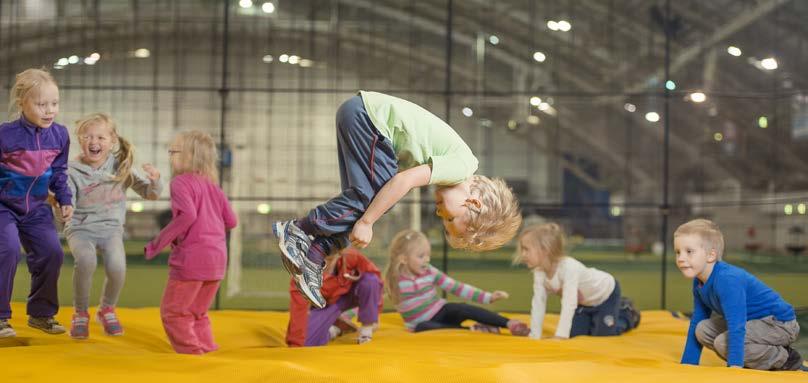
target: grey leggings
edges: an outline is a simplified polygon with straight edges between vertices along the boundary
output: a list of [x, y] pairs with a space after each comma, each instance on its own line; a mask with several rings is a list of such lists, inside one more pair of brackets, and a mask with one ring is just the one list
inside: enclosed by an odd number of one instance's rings
[[118, 300], [120, 292], [124, 284], [126, 269], [126, 258], [121, 231], [97, 235], [80, 233], [71, 235], [68, 239], [68, 243], [75, 261], [73, 277], [74, 301], [74, 310], [79, 311], [88, 311], [90, 292], [92, 286], [93, 274], [97, 265], [97, 250], [101, 252], [104, 259], [104, 264], [106, 275], [100, 302], [100, 307], [114, 307]]

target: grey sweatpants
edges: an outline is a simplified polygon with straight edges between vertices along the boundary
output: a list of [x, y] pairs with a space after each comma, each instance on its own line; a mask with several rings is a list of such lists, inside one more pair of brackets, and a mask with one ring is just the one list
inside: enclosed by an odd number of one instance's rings
[[307, 255], [309, 259], [318, 264], [322, 264], [324, 255], [340, 250], [350, 245], [349, 235], [354, 225], [363, 215], [373, 199], [386, 183], [398, 173], [398, 162], [395, 150], [390, 140], [381, 134], [372, 122], [361, 97], [357, 95], [350, 98], [339, 107], [336, 117], [338, 159], [342, 192], [328, 201], [312, 209], [306, 217], [297, 220], [297, 224], [307, 234], [315, 237]]
[[[771, 316], [746, 322], [746, 334], [744, 342], [744, 367], [752, 369], [765, 370], [780, 369], [788, 358], [788, 352], [785, 347], [795, 342], [799, 334], [799, 326], [796, 320], [782, 322]], [[699, 322], [696, 328], [696, 338], [704, 346], [716, 352], [722, 359], [726, 360], [728, 353], [728, 332], [725, 319], [717, 314], [708, 319]]]
[[100, 302], [100, 307], [112, 307], [116, 305], [125, 280], [126, 266], [126, 259], [122, 236], [122, 232], [115, 231], [104, 233], [73, 233], [68, 239], [68, 243], [75, 261], [73, 274], [74, 306], [75, 311], [88, 311], [90, 292], [92, 286], [93, 274], [97, 265], [97, 250], [101, 252], [104, 259], [104, 264], [106, 275]]

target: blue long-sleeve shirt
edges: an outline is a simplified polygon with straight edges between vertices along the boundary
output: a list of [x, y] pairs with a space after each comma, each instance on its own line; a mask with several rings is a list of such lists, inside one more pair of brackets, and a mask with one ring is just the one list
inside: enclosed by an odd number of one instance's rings
[[772, 316], [783, 322], [796, 319], [793, 307], [779, 296], [779, 294], [744, 269], [722, 262], [717, 262], [706, 283], [702, 285], [698, 279], [693, 280], [694, 309], [690, 324], [686, 344], [680, 363], [687, 364], [699, 364], [702, 348], [695, 335], [696, 326], [703, 320], [708, 319], [714, 311], [726, 320], [728, 332], [728, 345], [727, 366], [744, 366], [744, 344], [747, 321]]
[[48, 128], [43, 129], [32, 124], [22, 117], [17, 120], [0, 124], [0, 205], [17, 213], [23, 215], [47, 203], [48, 189], [54, 192], [57, 201], [63, 206], [72, 205], [72, 195], [67, 183], [67, 165], [69, 145], [69, 133], [64, 126], [54, 123]]

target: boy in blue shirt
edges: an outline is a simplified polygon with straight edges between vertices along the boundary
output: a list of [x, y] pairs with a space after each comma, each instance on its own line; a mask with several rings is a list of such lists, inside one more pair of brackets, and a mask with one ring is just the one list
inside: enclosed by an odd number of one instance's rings
[[686, 278], [693, 278], [694, 309], [682, 358], [680, 363], [698, 365], [703, 345], [714, 351], [732, 367], [765, 370], [805, 370], [802, 357], [791, 345], [797, 340], [799, 328], [793, 307], [779, 296], [777, 292], [743, 269], [721, 261], [724, 248], [723, 236], [717, 224], [705, 219], [696, 219], [680, 226], [674, 233], [674, 244], [677, 266]]

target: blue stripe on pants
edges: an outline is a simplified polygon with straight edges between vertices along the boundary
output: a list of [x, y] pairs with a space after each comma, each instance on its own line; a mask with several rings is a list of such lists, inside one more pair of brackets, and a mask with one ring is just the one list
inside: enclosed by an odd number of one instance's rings
[[339, 249], [346, 247], [349, 243], [348, 236], [355, 222], [359, 220], [376, 194], [398, 171], [397, 158], [391, 142], [379, 132], [373, 124], [365, 108], [361, 97], [357, 95], [344, 102], [337, 111], [336, 120], [339, 164], [342, 192], [337, 196], [313, 209], [300, 224], [301, 228], [309, 234], [318, 237], [330, 237]]

